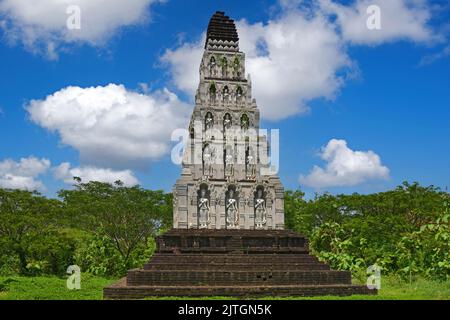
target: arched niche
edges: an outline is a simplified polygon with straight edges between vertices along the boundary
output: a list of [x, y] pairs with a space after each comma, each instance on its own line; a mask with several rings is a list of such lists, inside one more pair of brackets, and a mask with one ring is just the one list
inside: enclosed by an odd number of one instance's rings
[[211, 192], [207, 183], [201, 183], [197, 191], [197, 222], [198, 228], [207, 228], [210, 223], [210, 200]]
[[239, 226], [239, 192], [237, 186], [233, 184], [227, 186], [227, 190], [225, 193], [225, 208], [226, 228], [235, 228]]
[[205, 126], [205, 130], [212, 129], [214, 124], [214, 118], [212, 113], [208, 111], [205, 116], [204, 124]]
[[232, 118], [231, 114], [227, 112], [227, 114], [226, 112], [223, 118], [223, 123], [224, 131], [231, 128], [232, 124]]
[[254, 197], [254, 217], [255, 229], [263, 229], [267, 222], [267, 194], [265, 189], [263, 185], [259, 185], [255, 188]]
[[246, 130], [249, 128], [250, 124], [250, 120], [248, 115], [244, 113], [244, 115], [243, 113], [240, 119], [241, 129]]

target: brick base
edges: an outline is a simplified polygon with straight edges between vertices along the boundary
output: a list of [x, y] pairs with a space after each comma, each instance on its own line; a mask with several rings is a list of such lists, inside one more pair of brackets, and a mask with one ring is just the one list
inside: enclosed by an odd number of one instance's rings
[[351, 272], [330, 270], [328, 265], [319, 261], [313, 256], [309, 255], [308, 243], [305, 237], [288, 230], [265, 231], [251, 230], [184, 230], [174, 229], [157, 238], [157, 250], [151, 260], [141, 269], [130, 270], [127, 276], [117, 283], [104, 289], [104, 297], [111, 299], [135, 299], [153, 296], [246, 296], [250, 297], [265, 296], [295, 296], [377, 294], [377, 290], [370, 290], [365, 286], [351, 285]]

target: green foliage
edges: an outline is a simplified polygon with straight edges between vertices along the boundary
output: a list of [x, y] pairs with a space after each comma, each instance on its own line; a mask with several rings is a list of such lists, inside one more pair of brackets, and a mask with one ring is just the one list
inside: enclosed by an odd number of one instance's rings
[[291, 190], [285, 192], [285, 224], [286, 228], [295, 230], [301, 233], [306, 234], [309, 230], [307, 226], [309, 225], [304, 221], [308, 218], [305, 210], [307, 203], [303, 198], [306, 194], [298, 190], [296, 191], [289, 191]]
[[227, 56], [222, 56], [219, 62], [221, 67], [227, 67], [228, 63], [228, 61], [226, 57]]
[[129, 268], [141, 266], [151, 257], [155, 246], [154, 237], [171, 226], [172, 216], [172, 196], [161, 191], [145, 190], [137, 186], [128, 188], [118, 181], [115, 185], [97, 182], [83, 183], [78, 178], [74, 190], [60, 190], [60, 200], [47, 199], [36, 192], [0, 189], [0, 275], [18, 275], [36, 276], [50, 274], [61, 276], [66, 274], [67, 267], [77, 263], [83, 271], [99, 275], [114, 276], [124, 275]]
[[210, 94], [215, 95], [217, 90], [215, 83], [216, 82], [212, 82], [209, 89], [210, 93]]
[[80, 267], [83, 272], [87, 272], [94, 275], [101, 276], [122, 276], [131, 268], [135, 268], [140, 267], [149, 260], [153, 253], [156, 246], [153, 238], [148, 238], [147, 242], [140, 243], [135, 250], [133, 250], [131, 257], [127, 260], [119, 253], [111, 240], [106, 236], [101, 236], [95, 235], [88, 241], [80, 246], [75, 253], [75, 263]]
[[46, 199], [36, 192], [0, 189], [0, 270], [8, 272], [29, 275], [48, 273], [61, 274], [61, 264], [70, 263], [70, 252], [74, 246], [73, 240], [57, 229], [57, 220], [61, 207], [59, 201]]
[[352, 255], [356, 247], [365, 245], [365, 242], [362, 238], [359, 243], [355, 243], [352, 236], [352, 232], [348, 233], [337, 223], [324, 223], [323, 225], [315, 229], [310, 239], [312, 248], [317, 254], [318, 258], [327, 262], [335, 269], [357, 271], [365, 262], [363, 258]]
[[240, 61], [239, 57], [237, 55], [235, 58], [234, 56], [233, 63], [233, 69], [236, 71], [238, 71], [240, 67], [241, 62]]
[[77, 184], [74, 190], [62, 190], [59, 194], [63, 201], [65, 211], [76, 218], [76, 224], [97, 235], [95, 244], [90, 247], [108, 251], [114, 261], [115, 254], [121, 255], [120, 264], [117, 268], [127, 268], [133, 265], [133, 258], [135, 251], [140, 249], [143, 243], [147, 243], [148, 239], [155, 236], [161, 230], [167, 229], [171, 225], [172, 197], [160, 191], [144, 190], [138, 186], [132, 187], [125, 187], [119, 183], [113, 185], [106, 183], [91, 182]]
[[445, 280], [450, 278], [450, 200], [446, 196], [443, 200], [444, 201], [445, 211], [437, 218], [435, 222], [422, 225], [419, 230], [407, 234], [402, 237], [399, 243], [397, 252], [399, 271], [403, 276], [413, 277], [419, 274], [423, 274], [428, 277], [433, 277]]
[[[114, 184], [95, 182], [83, 183], [78, 179], [73, 189], [59, 191], [59, 199], [48, 199], [35, 192], [0, 189], [0, 274], [33, 276], [48, 275], [66, 276], [67, 267], [77, 263], [83, 272], [101, 276], [123, 276], [128, 269], [142, 266], [153, 253], [155, 248], [154, 237], [172, 226], [172, 195], [157, 191], [145, 190], [138, 186], [129, 188], [118, 182]], [[287, 191], [285, 195], [285, 220], [287, 228], [292, 229], [309, 237], [313, 253], [336, 269], [352, 270], [354, 275], [364, 275], [367, 267], [376, 263], [382, 267], [383, 274], [397, 274], [411, 282], [421, 277], [442, 280], [448, 279], [450, 275], [450, 205], [449, 194], [432, 186], [424, 187], [416, 183], [412, 184], [405, 183], [393, 190], [369, 195], [333, 195], [325, 193], [307, 201], [302, 191]]]
[[306, 201], [302, 192], [286, 191], [285, 202], [286, 225], [310, 237], [311, 247], [315, 254], [335, 268], [355, 271], [362, 270], [375, 263], [382, 267], [383, 273], [401, 273], [404, 277], [423, 276], [428, 278], [445, 279], [450, 275], [450, 261], [449, 205], [448, 194], [432, 186], [423, 187], [416, 183], [412, 184], [405, 183], [391, 191], [367, 195], [354, 194], [350, 195], [332, 195], [328, 194], [318, 195], [312, 200]]

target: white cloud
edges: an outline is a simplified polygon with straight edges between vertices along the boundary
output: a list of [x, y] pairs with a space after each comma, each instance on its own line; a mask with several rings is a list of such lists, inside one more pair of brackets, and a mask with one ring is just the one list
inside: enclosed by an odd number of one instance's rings
[[348, 148], [346, 140], [331, 139], [326, 146], [322, 148], [321, 154], [321, 158], [327, 162], [326, 167], [322, 168], [315, 165], [309, 175], [305, 176], [301, 175], [299, 181], [303, 184], [309, 187], [318, 188], [345, 186], [353, 186], [374, 179], [389, 179], [389, 169], [381, 164], [380, 157], [372, 151], [354, 151]]
[[[306, 2], [301, 0], [280, 0], [281, 14], [267, 23], [249, 23], [245, 20], [237, 21], [241, 50], [246, 53], [246, 71], [252, 75], [253, 93], [261, 110], [263, 119], [276, 120], [307, 112], [309, 102], [318, 98], [333, 99], [348, 79], [358, 73], [357, 64], [348, 55], [347, 51], [349, 44], [359, 43], [372, 45], [402, 39], [420, 42], [432, 41], [435, 37], [427, 24], [430, 14], [423, 0], [375, 0], [369, 2], [382, 6], [382, 28], [381, 32], [368, 30], [366, 26], [368, 0], [358, 0], [349, 5], [340, 5], [328, 0], [324, 0], [308, 6]], [[182, 43], [178, 48], [167, 50], [161, 59], [168, 64], [174, 85], [179, 89], [193, 96], [198, 85], [198, 68], [203, 50], [205, 34], [200, 41]], [[332, 19], [331, 15], [337, 15], [339, 19]]]
[[[244, 20], [237, 22], [241, 50], [246, 53], [246, 69], [248, 73], [252, 74], [253, 94], [257, 101], [264, 118], [274, 120], [281, 119], [307, 110], [306, 102], [315, 98], [325, 97], [331, 99], [344, 82], [342, 77], [337, 75], [337, 71], [351, 67], [352, 63], [343, 49], [339, 37], [335, 32], [334, 27], [322, 16], [307, 17], [304, 13], [295, 10], [279, 19], [270, 21], [266, 26], [261, 23], [250, 24]], [[161, 60], [169, 64], [174, 84], [181, 90], [193, 95], [198, 85], [198, 68], [203, 50], [205, 35], [200, 41], [193, 43], [186, 43], [174, 50], [167, 50]]]
[[238, 28], [241, 39], [241, 48], [247, 55], [247, 72], [253, 75], [252, 80], [254, 92], [264, 118], [276, 120], [307, 111], [307, 102], [317, 98], [325, 98], [332, 99], [344, 82], [344, 77], [337, 74], [339, 70], [351, 71], [352, 63], [344, 49], [339, 37], [328, 20], [319, 15], [308, 17], [299, 11], [295, 11], [278, 20], [270, 21], [267, 25], [259, 24], [250, 24], [245, 21], [238, 22]]
[[49, 159], [38, 159], [34, 157], [30, 157], [26, 158], [21, 158], [19, 162], [17, 162], [11, 159], [6, 159], [0, 162], [0, 187], [2, 188], [27, 190], [31, 191], [35, 190], [42, 191], [46, 190], [43, 183], [36, 178], [41, 175], [47, 172], [51, 165]]
[[[23, 0], [1, 0], [0, 5], [0, 26], [4, 31], [8, 40], [15, 42], [20, 41], [29, 49], [44, 53], [50, 58], [56, 58], [60, 46], [69, 43], [87, 43], [95, 46], [102, 45], [122, 27], [139, 24], [148, 21], [150, 5], [160, 0], [107, 0], [41, 0], [37, 1]], [[71, 16], [65, 12], [70, 5], [78, 5], [81, 11], [81, 29], [67, 29], [67, 19]]]
[[439, 52], [427, 55], [422, 58], [419, 64], [419, 66], [424, 66], [429, 65], [439, 60], [447, 57], [450, 56], [450, 45], [447, 45], [440, 51]]
[[[374, 45], [397, 40], [408, 40], [416, 42], [426, 42], [437, 39], [427, 24], [431, 16], [426, 0], [357, 0], [350, 6], [339, 4], [332, 0], [320, 0], [322, 9], [329, 14], [337, 15], [337, 23], [341, 29], [344, 40], [355, 44]], [[367, 8], [372, 5], [376, 5], [380, 8], [381, 18], [381, 29], [377, 30], [370, 30], [367, 26], [367, 21], [370, 14], [367, 13]]]
[[161, 60], [170, 70], [173, 82], [177, 88], [193, 96], [199, 84], [199, 67], [204, 49], [204, 45], [206, 37], [204, 33], [199, 41], [192, 43], [185, 43], [183, 44], [175, 50], [166, 50], [165, 54], [161, 58]]
[[60, 90], [42, 100], [33, 100], [26, 106], [32, 121], [49, 130], [58, 132], [62, 143], [73, 147], [79, 151], [82, 163], [103, 167], [124, 168], [129, 168], [134, 166], [142, 168], [147, 165], [149, 160], [156, 160], [167, 154], [170, 149], [170, 139], [172, 131], [177, 128], [186, 128], [189, 110], [188, 106], [178, 100], [177, 96], [165, 89], [151, 94], [143, 94], [128, 90], [122, 85], [108, 84], [110, 85], [86, 88], [68, 87]]
[[69, 163], [65, 162], [54, 168], [54, 175], [56, 179], [61, 180], [68, 184], [72, 184], [74, 182], [73, 178], [78, 177], [82, 179], [82, 182], [96, 181], [109, 183], [113, 183], [119, 180], [123, 182], [125, 186], [133, 186], [139, 184], [138, 180], [135, 176], [132, 171], [128, 170], [114, 170], [107, 168], [99, 168], [91, 166], [87, 166], [72, 168]]

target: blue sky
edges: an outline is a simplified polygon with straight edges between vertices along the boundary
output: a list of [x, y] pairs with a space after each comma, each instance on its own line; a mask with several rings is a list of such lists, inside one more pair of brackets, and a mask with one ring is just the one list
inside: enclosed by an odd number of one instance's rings
[[[317, 191], [368, 193], [387, 190], [406, 180], [446, 187], [450, 182], [450, 92], [449, 5], [444, 1], [373, 0], [341, 1], [229, 1], [133, 0], [124, 7], [124, 2], [113, 0], [110, 8], [87, 6], [85, 0], [72, 1], [81, 8], [81, 30], [69, 32], [65, 26], [67, 1], [42, 1], [30, 17], [28, 1], [0, 0], [0, 187], [37, 188], [52, 197], [58, 189], [70, 186], [69, 176], [76, 173], [88, 179], [93, 177], [107, 181], [120, 176], [131, 184], [138, 182], [146, 188], [170, 191], [181, 170], [170, 161], [170, 128], [183, 125], [191, 109], [202, 46], [202, 34], [206, 29], [210, 16], [217, 10], [223, 10], [238, 22], [242, 50], [247, 52], [247, 71], [251, 72], [255, 97], [263, 113], [262, 128], [280, 128], [280, 176], [287, 189], [301, 188], [311, 194]], [[381, 7], [381, 30], [368, 30], [365, 24], [367, 6], [374, 3]]]

